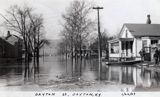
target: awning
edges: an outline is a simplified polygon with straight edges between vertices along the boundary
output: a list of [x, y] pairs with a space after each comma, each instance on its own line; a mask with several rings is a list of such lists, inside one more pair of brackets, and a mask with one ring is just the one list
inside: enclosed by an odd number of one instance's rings
[[119, 41], [119, 39], [111, 39], [113, 40], [109, 40], [108, 43], [120, 42]]
[[133, 38], [120, 38], [120, 41], [133, 41], [135, 39]]

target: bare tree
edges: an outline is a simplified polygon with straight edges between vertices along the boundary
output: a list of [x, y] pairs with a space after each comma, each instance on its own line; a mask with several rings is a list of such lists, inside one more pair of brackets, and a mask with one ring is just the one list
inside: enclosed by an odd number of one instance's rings
[[[28, 70], [28, 77], [29, 75], [29, 61], [32, 56], [34, 57], [34, 61], [37, 60], [37, 63], [39, 63], [39, 50], [45, 43], [48, 44], [48, 42], [44, 37], [43, 25], [43, 17], [41, 15], [34, 13], [32, 8], [30, 7], [24, 6], [26, 7], [20, 7], [16, 5], [9, 7], [9, 10], [5, 11], [7, 12], [7, 15], [5, 16], [1, 14], [0, 14], [5, 20], [5, 25], [8, 29], [18, 33], [20, 36], [21, 38], [22, 36], [25, 52], [25, 61], [26, 65], [25, 66], [25, 70]], [[27, 74], [25, 71], [25, 76], [26, 78]]]
[[[108, 59], [108, 41], [114, 38], [114, 36], [110, 36], [108, 31], [105, 29], [101, 34], [100, 38], [101, 40], [101, 55], [102, 57], [102, 52], [105, 52], [106, 54], [105, 58]], [[96, 37], [93, 37], [92, 42], [90, 44], [90, 49], [96, 51], [94, 52], [98, 53], [98, 46], [97, 48], [98, 42], [98, 38], [96, 34]], [[90, 38], [90, 40], [91, 40], [91, 39]]]
[[92, 29], [94, 25], [94, 23], [90, 17], [89, 15], [90, 15], [92, 7], [91, 3], [87, 3], [86, 1], [82, 0], [76, 0], [72, 2], [71, 3], [69, 7], [66, 11], [62, 16], [63, 20], [64, 20], [63, 29], [64, 30], [62, 34], [68, 41], [71, 49], [71, 53], [72, 63], [73, 61], [73, 56], [74, 52], [76, 57], [77, 55], [76, 51], [78, 50], [80, 53], [81, 61], [82, 59], [82, 48], [84, 41], [92, 31], [94, 29]]

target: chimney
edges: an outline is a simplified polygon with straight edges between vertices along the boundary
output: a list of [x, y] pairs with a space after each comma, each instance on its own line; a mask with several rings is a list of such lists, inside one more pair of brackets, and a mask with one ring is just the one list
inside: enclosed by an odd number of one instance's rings
[[151, 24], [151, 21], [149, 13], [147, 16], [147, 20], [146, 24]]
[[11, 34], [9, 30], [7, 33], [7, 37], [11, 36]]

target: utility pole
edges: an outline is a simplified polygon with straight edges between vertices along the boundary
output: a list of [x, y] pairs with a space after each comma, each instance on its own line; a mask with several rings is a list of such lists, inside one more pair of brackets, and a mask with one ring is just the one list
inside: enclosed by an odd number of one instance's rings
[[100, 27], [100, 23], [99, 10], [104, 8], [102, 7], [94, 7], [92, 8], [97, 10], [98, 22], [98, 54], [99, 68], [99, 80], [101, 80], [101, 72], [102, 68], [101, 59], [101, 36]]

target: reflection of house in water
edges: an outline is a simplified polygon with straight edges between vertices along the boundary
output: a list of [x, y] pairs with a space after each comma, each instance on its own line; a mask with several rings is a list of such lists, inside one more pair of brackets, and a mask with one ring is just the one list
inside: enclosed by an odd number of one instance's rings
[[122, 61], [122, 59], [129, 60], [140, 60], [141, 58], [140, 54], [139, 53], [142, 48], [145, 50], [145, 60], [151, 60], [153, 57], [154, 48], [155, 44], [156, 44], [160, 43], [160, 24], [124, 24], [120, 32], [118, 39], [113, 40], [109, 41], [109, 56], [110, 60], [113, 59], [118, 61]]
[[117, 83], [126, 84], [133, 84], [134, 83], [133, 78], [133, 71], [134, 67], [122, 66], [123, 67], [117, 66], [109, 66], [108, 69], [108, 73], [107, 74], [108, 78], [106, 78], [110, 81], [119, 82]]
[[141, 77], [141, 84], [139, 80], [139, 83], [137, 80], [137, 85], [142, 84], [142, 86], [149, 87], [154, 86], [158, 87], [156, 86], [160, 86], [160, 71], [148, 70], [144, 69], [143, 71], [139, 69], [136, 71], [139, 72], [137, 71], [141, 72], [136, 74], [140, 74], [136, 76], [139, 77], [137, 76]]
[[6, 37], [2, 39], [1, 37], [0, 40], [0, 59], [3, 60], [11, 58], [12, 59], [21, 59], [22, 57], [22, 39], [15, 35], [11, 35], [9, 31], [8, 32], [8, 33]]
[[121, 84], [128, 84], [133, 85], [139, 87], [147, 87], [156, 86], [160, 86], [160, 72], [156, 72], [149, 70], [145, 70], [142, 68], [130, 66], [108, 66], [107, 70], [106, 75], [107, 78], [105, 78], [109, 81], [114, 82]]

